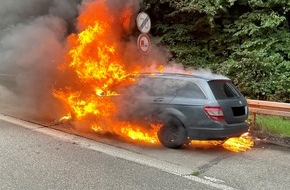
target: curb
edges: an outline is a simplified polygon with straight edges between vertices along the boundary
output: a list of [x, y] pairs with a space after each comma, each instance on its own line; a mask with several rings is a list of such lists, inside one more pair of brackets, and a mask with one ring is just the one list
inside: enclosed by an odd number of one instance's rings
[[265, 144], [269, 144], [278, 146], [286, 148], [289, 148], [290, 150], [290, 144], [282, 143], [271, 140], [263, 139], [262, 139], [259, 141]]

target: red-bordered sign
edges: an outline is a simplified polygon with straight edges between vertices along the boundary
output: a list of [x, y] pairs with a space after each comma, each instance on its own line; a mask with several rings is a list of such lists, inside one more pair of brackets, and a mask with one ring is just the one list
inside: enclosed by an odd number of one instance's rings
[[140, 12], [142, 13], [139, 13], [136, 20], [137, 24], [137, 26], [140, 32], [144, 33], [148, 33], [150, 31], [151, 27], [151, 22], [150, 18], [148, 14], [144, 12]]
[[150, 52], [149, 51], [151, 46], [150, 41], [150, 39], [148, 35], [146, 34], [140, 34], [137, 41], [137, 46], [140, 51], [144, 53]]

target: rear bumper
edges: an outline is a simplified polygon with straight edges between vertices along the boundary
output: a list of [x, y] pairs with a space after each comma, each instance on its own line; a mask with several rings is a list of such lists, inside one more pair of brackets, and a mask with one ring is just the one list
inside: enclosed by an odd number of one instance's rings
[[250, 126], [246, 123], [230, 124], [223, 124], [216, 122], [218, 123], [213, 124], [210, 128], [191, 128], [187, 129], [188, 136], [190, 140], [214, 140], [225, 139], [233, 137], [238, 137], [248, 131], [249, 127]]

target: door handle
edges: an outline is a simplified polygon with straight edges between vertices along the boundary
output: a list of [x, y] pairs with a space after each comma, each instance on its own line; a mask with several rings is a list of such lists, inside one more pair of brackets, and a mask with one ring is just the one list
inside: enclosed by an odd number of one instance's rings
[[157, 98], [152, 101], [156, 102], [161, 102], [165, 99], [163, 98]]

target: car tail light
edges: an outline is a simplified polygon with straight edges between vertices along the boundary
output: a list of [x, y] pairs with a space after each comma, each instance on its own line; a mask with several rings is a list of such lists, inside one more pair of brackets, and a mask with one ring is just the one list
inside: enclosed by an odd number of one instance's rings
[[204, 109], [205, 111], [211, 119], [219, 121], [224, 121], [225, 119], [224, 120], [224, 115], [222, 110], [220, 106], [205, 106]]

